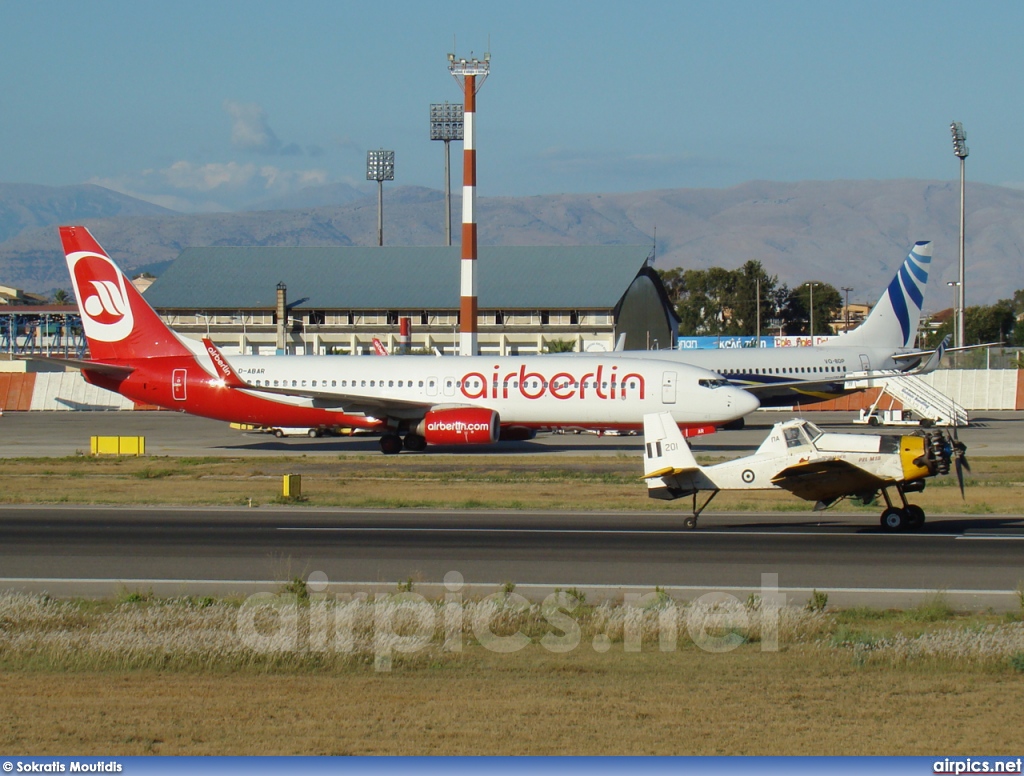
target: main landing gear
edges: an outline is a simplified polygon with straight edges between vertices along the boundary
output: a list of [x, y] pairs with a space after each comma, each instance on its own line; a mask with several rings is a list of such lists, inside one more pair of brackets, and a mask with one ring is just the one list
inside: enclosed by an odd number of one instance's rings
[[925, 522], [926, 514], [920, 506], [908, 503], [903, 485], [898, 483], [895, 487], [903, 505], [895, 507], [886, 488], [882, 488], [881, 492], [886, 502], [887, 508], [881, 513], [880, 522], [883, 529], [892, 532], [908, 529], [913, 530], [920, 529]]
[[394, 455], [400, 453], [403, 449], [413, 452], [422, 452], [427, 446], [426, 440], [423, 436], [413, 433], [409, 433], [403, 438], [397, 433], [390, 432], [382, 435], [379, 442], [382, 453], [386, 455]]

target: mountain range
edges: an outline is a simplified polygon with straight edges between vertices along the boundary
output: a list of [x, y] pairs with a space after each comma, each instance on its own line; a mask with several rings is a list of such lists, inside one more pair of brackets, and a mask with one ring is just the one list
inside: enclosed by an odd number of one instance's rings
[[[557, 194], [526, 197], [478, 197], [478, 232], [481, 245], [651, 245], [657, 268], [736, 268], [753, 259], [789, 286], [812, 280], [853, 288], [849, 300], [874, 303], [915, 240], [933, 240], [934, 256], [926, 308], [935, 311], [953, 305], [953, 292], [944, 285], [958, 276], [959, 183], [938, 180], [751, 182], [725, 189], [677, 189], [605, 194]], [[181, 214], [93, 185], [54, 187], [0, 183], [0, 284], [42, 293], [70, 286], [55, 225], [85, 223], [115, 260], [130, 272], [149, 271], [156, 275], [188, 246], [346, 246], [375, 244], [377, 235], [377, 195], [338, 185], [309, 189], [260, 212]], [[1024, 190], [968, 183], [966, 197], [966, 304], [992, 304], [1024, 286]], [[444, 243], [444, 199], [442, 191], [416, 187], [386, 187], [384, 199], [384, 245], [438, 245]], [[460, 201], [453, 196], [453, 240], [459, 241]]]

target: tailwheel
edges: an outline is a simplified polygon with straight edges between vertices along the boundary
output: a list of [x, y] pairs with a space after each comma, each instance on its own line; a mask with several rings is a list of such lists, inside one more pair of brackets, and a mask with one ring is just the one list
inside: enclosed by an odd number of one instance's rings
[[882, 512], [880, 519], [880, 523], [883, 528], [889, 531], [897, 531], [903, 529], [908, 523], [908, 517], [906, 512], [902, 509], [895, 507], [890, 507]]
[[686, 528], [691, 530], [696, 529], [697, 525], [697, 520], [696, 516], [689, 516], [684, 519], [684, 525]]
[[907, 520], [907, 528], [914, 530], [919, 529], [924, 525], [926, 516], [924, 510], [919, 506], [915, 504], [910, 504], [905, 509]]
[[380, 437], [380, 447], [383, 454], [388, 455], [393, 455], [401, 452], [403, 445], [402, 439], [399, 435], [392, 433], [387, 433]]

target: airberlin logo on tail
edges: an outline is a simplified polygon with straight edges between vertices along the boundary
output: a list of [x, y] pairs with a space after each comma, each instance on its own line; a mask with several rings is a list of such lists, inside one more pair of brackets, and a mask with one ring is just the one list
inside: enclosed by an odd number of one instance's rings
[[90, 252], [77, 252], [67, 257], [87, 337], [101, 342], [117, 342], [123, 340], [132, 332], [134, 321], [124, 278], [108, 257]]
[[224, 379], [227, 380], [231, 379], [233, 376], [231, 367], [225, 362], [220, 353], [216, 348], [207, 343], [206, 348], [215, 366], [221, 373]]

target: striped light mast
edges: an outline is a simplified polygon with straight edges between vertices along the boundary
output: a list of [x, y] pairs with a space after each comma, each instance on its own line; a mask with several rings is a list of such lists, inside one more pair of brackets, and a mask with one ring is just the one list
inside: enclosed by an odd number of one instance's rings
[[464, 140], [461, 271], [460, 290], [460, 323], [459, 354], [463, 356], [477, 355], [477, 313], [478, 309], [476, 272], [477, 254], [477, 227], [475, 219], [476, 172], [475, 123], [475, 95], [489, 73], [490, 54], [485, 52], [483, 60], [456, 58], [455, 54], [448, 53], [449, 71], [464, 90]]

